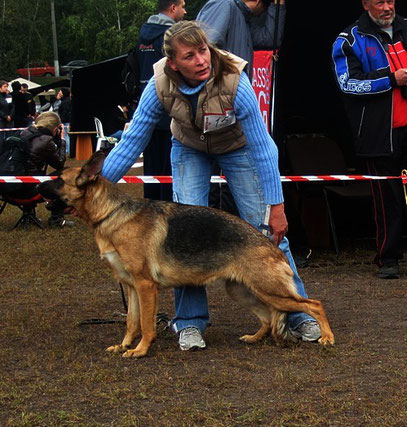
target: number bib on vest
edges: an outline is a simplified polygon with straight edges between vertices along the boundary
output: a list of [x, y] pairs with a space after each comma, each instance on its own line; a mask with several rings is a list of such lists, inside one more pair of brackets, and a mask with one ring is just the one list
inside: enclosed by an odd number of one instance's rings
[[204, 124], [203, 133], [214, 131], [230, 126], [236, 122], [236, 118], [234, 110], [226, 110], [224, 114], [218, 114], [210, 113], [204, 115]]

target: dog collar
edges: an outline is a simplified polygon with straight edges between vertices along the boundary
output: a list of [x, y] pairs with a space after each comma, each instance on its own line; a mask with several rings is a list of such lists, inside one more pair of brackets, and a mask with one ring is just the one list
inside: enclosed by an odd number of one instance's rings
[[93, 228], [97, 228], [98, 227], [105, 221], [109, 219], [119, 210], [124, 206], [124, 203], [122, 203], [120, 204], [108, 214], [103, 218], [95, 223], [92, 224]]

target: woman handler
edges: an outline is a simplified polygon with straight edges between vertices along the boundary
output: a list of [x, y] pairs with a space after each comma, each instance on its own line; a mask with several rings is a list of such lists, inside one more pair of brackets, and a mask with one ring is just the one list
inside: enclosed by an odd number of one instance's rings
[[[165, 57], [154, 65], [154, 74], [144, 90], [137, 110], [120, 143], [111, 152], [105, 162], [102, 173], [107, 179], [116, 182], [126, 173], [147, 145], [154, 127], [165, 111], [172, 117], [171, 129], [174, 136], [171, 157], [173, 180], [174, 201], [186, 204], [207, 206], [213, 160], [217, 162], [226, 177], [242, 218], [260, 230], [268, 229], [270, 237], [286, 255], [294, 274], [294, 280], [299, 294], [307, 298], [303, 283], [298, 275], [285, 235], [287, 228], [278, 163], [278, 153], [276, 145], [267, 132], [249, 78], [244, 70], [248, 62], [211, 46], [199, 24], [193, 21], [180, 21], [165, 32], [163, 48]], [[179, 343], [182, 350], [200, 349], [206, 346], [201, 335], [210, 319], [205, 287], [185, 287], [175, 289], [175, 303], [176, 315], [173, 321], [173, 328], [179, 335]], [[289, 328], [294, 336], [305, 341], [316, 341], [320, 336], [319, 326], [313, 318], [304, 313], [297, 312], [288, 314]]]

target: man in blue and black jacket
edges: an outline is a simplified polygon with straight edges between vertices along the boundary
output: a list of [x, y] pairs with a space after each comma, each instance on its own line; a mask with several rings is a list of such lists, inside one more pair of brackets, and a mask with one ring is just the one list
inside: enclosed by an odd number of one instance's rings
[[[371, 175], [399, 176], [407, 166], [407, 20], [395, 14], [395, 0], [361, 0], [365, 11], [356, 22], [340, 33], [333, 46], [333, 64], [337, 83], [343, 95], [354, 139], [356, 155], [363, 157], [367, 173]], [[402, 186], [400, 180], [373, 180], [372, 185], [377, 233], [377, 254], [374, 261], [380, 268], [378, 276], [385, 279], [400, 278], [398, 262], [402, 257], [402, 240], [405, 203]]]

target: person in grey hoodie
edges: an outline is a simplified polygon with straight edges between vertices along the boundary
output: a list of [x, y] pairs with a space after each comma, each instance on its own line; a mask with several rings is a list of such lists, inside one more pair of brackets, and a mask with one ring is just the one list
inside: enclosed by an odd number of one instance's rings
[[[184, 0], [158, 0], [158, 14], [150, 16], [148, 20], [141, 27], [139, 38], [136, 45], [136, 56], [140, 74], [139, 91], [141, 94], [147, 83], [153, 74], [153, 64], [158, 61], [163, 57], [162, 48], [163, 40], [165, 31], [175, 23], [183, 19], [186, 13]], [[150, 142], [144, 152], [144, 171], [145, 175], [167, 176], [172, 174], [171, 170], [170, 153], [172, 144], [171, 140], [170, 119], [167, 114], [157, 125], [152, 135]], [[163, 200], [172, 201], [172, 184], [144, 184], [144, 197], [156, 200]]]
[[280, 0], [280, 9], [278, 15], [278, 33], [277, 40], [274, 40], [274, 34], [277, 15], [277, 0], [266, 0], [209, 0], [202, 8], [198, 14], [196, 19], [205, 24], [207, 34], [210, 42], [215, 44], [220, 48], [228, 51], [248, 61], [248, 73], [250, 78], [252, 77], [253, 59], [253, 53], [255, 49], [274, 49], [280, 46], [283, 37], [286, 11], [285, 4], [285, 0]]

